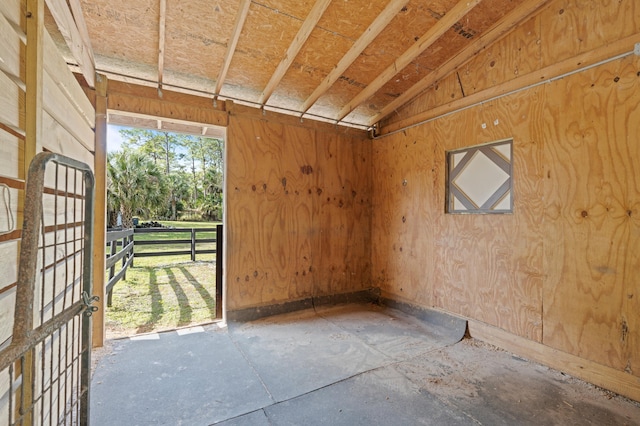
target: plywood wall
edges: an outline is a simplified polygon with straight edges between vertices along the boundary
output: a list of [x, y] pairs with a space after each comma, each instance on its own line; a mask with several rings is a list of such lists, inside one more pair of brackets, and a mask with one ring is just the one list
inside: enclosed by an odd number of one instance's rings
[[[632, 0], [618, 2], [565, 0], [552, 2], [544, 11], [472, 60], [455, 75], [443, 81], [382, 125], [393, 126], [393, 121], [407, 121], [415, 115], [432, 120], [373, 142], [373, 228], [372, 278], [387, 296], [424, 306], [437, 307], [498, 328], [509, 333], [611, 369], [625, 376], [640, 377], [640, 324], [638, 319], [640, 286], [640, 215], [640, 56], [630, 54], [541, 85], [518, 87], [518, 77], [544, 69], [554, 72], [554, 64], [564, 61], [577, 71], [584, 63], [570, 63], [575, 55], [585, 54], [605, 60], [620, 53], [633, 51], [635, 38], [640, 39], [640, 6]], [[502, 139], [514, 138], [514, 213], [507, 215], [445, 215], [445, 151]], [[467, 95], [486, 94], [487, 98], [456, 111]], [[491, 100], [505, 88], [518, 88], [516, 93]], [[606, 51], [622, 39], [627, 45]], [[429, 116], [430, 111], [440, 111], [440, 115]]]
[[364, 133], [338, 131], [329, 126], [303, 126], [280, 121], [277, 114], [245, 114], [232, 111], [228, 127], [226, 191], [227, 261], [226, 278], [228, 311], [307, 299], [317, 296], [354, 292], [370, 287], [370, 259], [370, 146]]

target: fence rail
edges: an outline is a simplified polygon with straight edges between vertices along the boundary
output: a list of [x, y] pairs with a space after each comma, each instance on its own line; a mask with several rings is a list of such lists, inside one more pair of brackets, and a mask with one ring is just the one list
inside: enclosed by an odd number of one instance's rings
[[[195, 261], [198, 254], [216, 254], [216, 316], [221, 318], [222, 283], [222, 225], [218, 225], [214, 228], [141, 228], [107, 231], [107, 243], [110, 249], [107, 254], [106, 269], [108, 273], [108, 282], [106, 288], [107, 296], [107, 306], [111, 306], [113, 288], [120, 279], [126, 279], [127, 268], [134, 265], [134, 258], [164, 256], [190, 255], [192, 261]], [[179, 250], [173, 250], [137, 251], [138, 247], [155, 247], [168, 245], [189, 245], [189, 249]], [[174, 233], [189, 234], [189, 238], [179, 239], [171, 239], [161, 238], [161, 234]], [[148, 240], [135, 239], [135, 235], [141, 234], [159, 234], [158, 239]], [[217, 238], [198, 238], [198, 233], [215, 233]], [[211, 244], [215, 244], [215, 249], [198, 249], [198, 244]], [[120, 262], [121, 267], [116, 273], [116, 266]], [[118, 252], [118, 247], [122, 248]]]
[[197, 233], [216, 233], [217, 228], [172, 228], [168, 229], [162, 228], [136, 228], [134, 234], [153, 234], [176, 233], [189, 234], [190, 239], [165, 240], [167, 239], [149, 240], [135, 240], [135, 246], [148, 246], [173, 244], [189, 244], [189, 249], [179, 250], [166, 250], [138, 252], [134, 255], [138, 257], [167, 256], [180, 255], [190, 255], [193, 262], [198, 254], [216, 254], [216, 249], [197, 249], [197, 244], [213, 243], [217, 243], [217, 238], [197, 238]]
[[[107, 232], [107, 237], [106, 241], [110, 246], [110, 250], [106, 262], [106, 267], [109, 272], [106, 288], [107, 298], [107, 306], [111, 306], [112, 298], [112, 290], [116, 283], [122, 279], [126, 279], [126, 274], [127, 268], [133, 264], [134, 254], [134, 229], [124, 229], [126, 230], [111, 231]], [[116, 273], [116, 264], [121, 260], [121, 269]], [[117, 247], [122, 246], [122, 250], [118, 252]]]

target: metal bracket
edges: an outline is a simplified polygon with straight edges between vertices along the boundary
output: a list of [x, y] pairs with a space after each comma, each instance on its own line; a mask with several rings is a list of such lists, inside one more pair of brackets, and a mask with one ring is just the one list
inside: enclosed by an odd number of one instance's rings
[[98, 311], [99, 308], [95, 306], [92, 306], [93, 303], [99, 301], [100, 299], [99, 297], [94, 295], [94, 296], [89, 297], [88, 293], [86, 291], [82, 293], [82, 302], [83, 306], [85, 306], [84, 314], [88, 317], [92, 316], [94, 312]]
[[640, 56], [640, 43], [636, 43], [634, 46], [634, 53], [636, 56]]

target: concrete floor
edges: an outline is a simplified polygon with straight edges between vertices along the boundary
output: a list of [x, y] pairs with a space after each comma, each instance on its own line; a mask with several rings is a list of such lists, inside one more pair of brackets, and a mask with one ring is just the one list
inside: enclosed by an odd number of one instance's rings
[[551, 369], [527, 361], [473, 339], [462, 339], [459, 327], [421, 321], [398, 311], [364, 303], [306, 310], [222, 328], [213, 325], [112, 341], [107, 352], [100, 356], [92, 378], [91, 420], [94, 425], [460, 425], [640, 425], [640, 404], [622, 398]]

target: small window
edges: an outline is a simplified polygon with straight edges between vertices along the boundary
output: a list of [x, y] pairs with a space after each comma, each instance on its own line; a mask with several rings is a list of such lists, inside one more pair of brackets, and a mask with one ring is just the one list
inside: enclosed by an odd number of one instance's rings
[[491, 143], [447, 152], [446, 213], [474, 213], [478, 214], [509, 213], [513, 212], [512, 175], [512, 139]]

